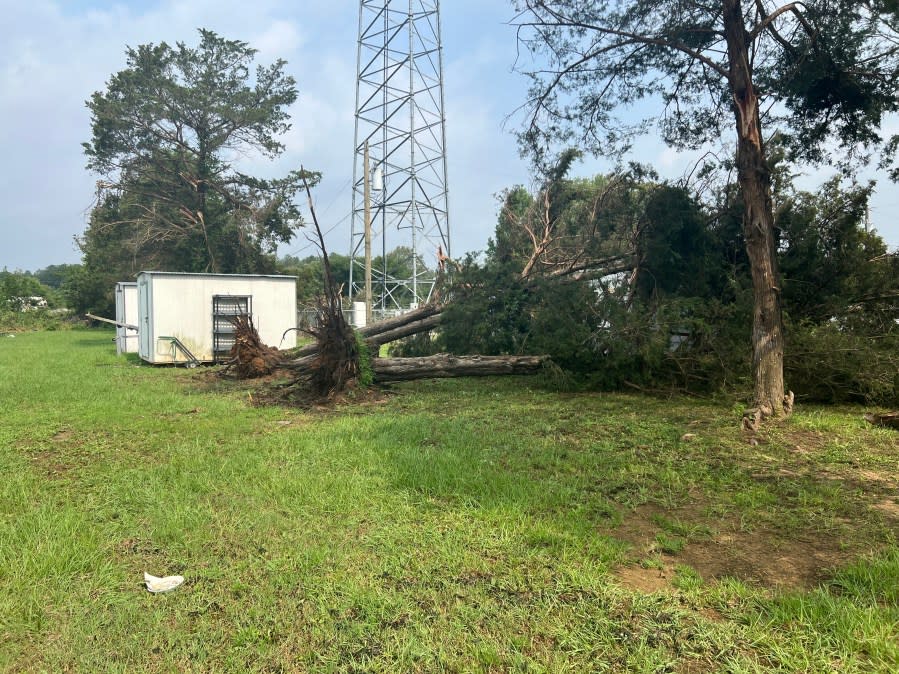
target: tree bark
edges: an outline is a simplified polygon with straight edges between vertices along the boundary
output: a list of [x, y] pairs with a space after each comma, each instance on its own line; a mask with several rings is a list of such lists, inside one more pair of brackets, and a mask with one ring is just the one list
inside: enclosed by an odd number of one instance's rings
[[427, 318], [417, 321], [389, 330], [377, 333], [372, 336], [365, 339], [370, 351], [375, 354], [381, 345], [385, 344], [413, 335], [432, 330], [440, 325], [441, 319], [440, 314], [436, 314]]
[[426, 305], [392, 318], [373, 323], [362, 328], [358, 331], [362, 337], [366, 338], [416, 322], [441, 313], [444, 307], [439, 304], [426, 304]]
[[548, 356], [456, 356], [444, 354], [434, 356], [415, 358], [385, 358], [371, 359], [375, 382], [389, 382], [433, 378], [441, 378], [471, 376], [515, 375], [532, 375], [537, 373], [548, 360]]
[[874, 425], [893, 428], [899, 430], [899, 412], [891, 412], [893, 413], [870, 414], [863, 415], [866, 421]]
[[736, 157], [739, 184], [744, 205], [743, 229], [747, 254], [750, 262], [754, 300], [752, 339], [752, 369], [754, 384], [754, 425], [769, 416], [780, 416], [791, 411], [792, 398], [785, 397], [783, 369], [784, 342], [783, 323], [776, 254], [770, 172], [767, 165], [761, 130], [758, 98], [753, 79], [748, 40], [740, 0], [723, 0], [725, 32], [729, 59], [729, 83], [733, 98], [738, 141]]

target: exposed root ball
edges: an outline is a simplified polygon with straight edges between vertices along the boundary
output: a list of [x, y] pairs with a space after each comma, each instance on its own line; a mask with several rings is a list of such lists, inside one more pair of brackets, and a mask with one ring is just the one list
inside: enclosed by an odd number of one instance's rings
[[281, 353], [276, 349], [263, 344], [250, 316], [235, 316], [231, 321], [235, 329], [235, 342], [231, 349], [225, 371], [232, 372], [238, 377], [242, 379], [256, 378], [270, 374], [282, 361]]

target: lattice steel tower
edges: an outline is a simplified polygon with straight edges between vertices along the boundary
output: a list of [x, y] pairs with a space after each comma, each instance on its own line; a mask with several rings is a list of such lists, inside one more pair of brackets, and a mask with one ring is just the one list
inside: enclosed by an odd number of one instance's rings
[[[427, 301], [434, 288], [435, 271], [443, 256], [450, 257], [442, 46], [438, 0], [360, 0], [354, 152], [353, 193], [349, 289], [352, 296], [362, 298], [364, 271], [365, 207], [364, 153], [367, 145], [370, 156], [370, 209], [373, 256], [380, 256], [383, 264], [372, 270], [374, 308], [385, 310], [404, 308]], [[403, 275], [387, 267], [387, 254], [401, 245], [413, 252]]]

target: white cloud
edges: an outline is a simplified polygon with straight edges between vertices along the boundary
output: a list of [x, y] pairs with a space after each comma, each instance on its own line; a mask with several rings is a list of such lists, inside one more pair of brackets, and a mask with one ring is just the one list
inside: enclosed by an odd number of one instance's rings
[[249, 40], [250, 45], [259, 51], [260, 57], [265, 60], [274, 60], [296, 52], [303, 46], [305, 40], [299, 28], [295, 23], [284, 20], [276, 20], [261, 33], [253, 36]]
[[[83, 102], [125, 64], [125, 45], [182, 41], [195, 45], [197, 28], [206, 27], [227, 38], [245, 40], [260, 51], [260, 63], [286, 58], [288, 71], [297, 79], [300, 98], [292, 108], [293, 128], [285, 135], [286, 153], [274, 164], [251, 158], [245, 161], [265, 175], [279, 175], [303, 165], [324, 171], [325, 178], [315, 197], [331, 227], [345, 219], [350, 207], [358, 2], [354, 0], [300, 3], [293, 0], [147, 0], [140, 2], [105, 0], [0, 0], [0, 155], [3, 159], [0, 194], [4, 208], [0, 213], [0, 265], [33, 269], [52, 264], [79, 260], [71, 239], [85, 228], [85, 211], [91, 206], [96, 178], [87, 172], [80, 144], [90, 137], [89, 116]], [[454, 253], [483, 248], [493, 230], [497, 206], [493, 193], [529, 179], [511, 132], [519, 121], [513, 118], [507, 130], [502, 123], [525, 99], [526, 81], [510, 71], [516, 55], [515, 30], [504, 23], [512, 13], [507, 3], [485, 3], [480, 0], [459, 0], [443, 4], [451, 222]], [[897, 188], [883, 180], [871, 208], [874, 224], [893, 246], [899, 245], [899, 225], [895, 217]], [[682, 159], [649, 139], [635, 158], [656, 162], [665, 172], [678, 170]], [[346, 248], [350, 226], [343, 222], [332, 234], [336, 251]], [[601, 159], [586, 161], [577, 168], [580, 175], [611, 168]], [[895, 117], [889, 121], [891, 131], [899, 130]]]

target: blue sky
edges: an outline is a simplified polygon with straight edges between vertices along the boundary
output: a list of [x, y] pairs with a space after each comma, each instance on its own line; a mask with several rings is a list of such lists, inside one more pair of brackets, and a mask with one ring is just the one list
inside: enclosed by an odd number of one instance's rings
[[[83, 102], [125, 64], [124, 46], [153, 42], [196, 41], [196, 28], [205, 27], [258, 48], [261, 63], [284, 58], [298, 83], [300, 98], [292, 108], [293, 128], [284, 139], [288, 151], [274, 164], [251, 167], [261, 174], [278, 175], [301, 165], [324, 172], [324, 179], [315, 196], [319, 218], [329, 230], [328, 245], [335, 252], [345, 252], [349, 245], [350, 180], [352, 175], [353, 119], [358, 2], [354, 0], [305, 1], [289, 0], [151, 0], [114, 2], [105, 0], [0, 0], [0, 155], [3, 167], [0, 181], [0, 268], [35, 270], [53, 264], [78, 262], [80, 257], [72, 238], [84, 231], [97, 177], [85, 171], [81, 143], [90, 138], [89, 116]], [[454, 253], [483, 250], [493, 231], [497, 209], [496, 194], [506, 187], [530, 182], [526, 163], [519, 156], [513, 133], [519, 121], [506, 119], [524, 100], [527, 82], [512, 70], [516, 57], [515, 28], [507, 25], [514, 13], [508, 0], [447, 0], [441, 5], [444, 39], [451, 231]], [[872, 206], [871, 221], [893, 248], [899, 246], [899, 188], [883, 180]], [[635, 159], [654, 165], [663, 176], [677, 178], [690, 161], [648, 139], [640, 143]], [[280, 251], [302, 256], [314, 253], [301, 232], [293, 243]], [[611, 168], [601, 161], [591, 160], [576, 169], [584, 175]], [[815, 174], [804, 181], [809, 188], [827, 176]]]

